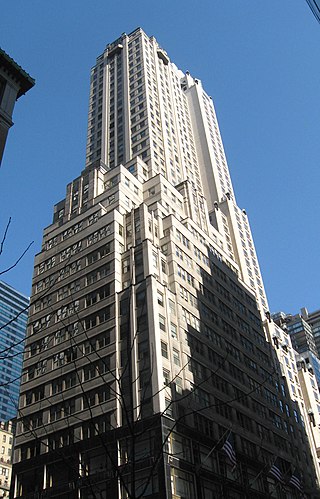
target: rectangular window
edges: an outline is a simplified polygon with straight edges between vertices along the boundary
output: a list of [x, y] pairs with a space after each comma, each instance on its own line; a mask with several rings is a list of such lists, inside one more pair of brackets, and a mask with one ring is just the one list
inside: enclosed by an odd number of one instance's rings
[[5, 89], [6, 85], [6, 80], [4, 78], [0, 77], [0, 104], [1, 104]]
[[174, 323], [170, 323], [170, 330], [172, 338], [177, 339], [177, 327]]
[[156, 252], [152, 252], [152, 257], [153, 267], [156, 269], [158, 269], [158, 256]]
[[164, 358], [168, 359], [168, 347], [166, 343], [162, 341], [161, 342], [161, 353]]
[[163, 307], [164, 306], [164, 302], [163, 293], [162, 293], [159, 291], [157, 291], [157, 300], [159, 305]]
[[165, 401], [166, 406], [165, 415], [171, 417], [173, 417], [173, 408], [171, 402], [171, 400], [166, 398]]
[[163, 317], [163, 316], [159, 314], [159, 326], [162, 331], [165, 331], [166, 330], [165, 321], [165, 317]]
[[175, 315], [175, 305], [174, 300], [173, 302], [170, 298], [169, 300], [169, 309], [171, 314]]
[[163, 381], [165, 386], [169, 386], [171, 381], [170, 376], [170, 372], [168, 370], [164, 369], [163, 370]]
[[167, 273], [166, 264], [165, 260], [161, 259], [161, 268], [163, 273], [165, 274]]
[[175, 380], [175, 385], [176, 393], [181, 394], [182, 394], [182, 378], [178, 377], [176, 377]]
[[180, 354], [178, 350], [174, 348], [173, 349], [173, 360], [175, 365], [180, 366]]

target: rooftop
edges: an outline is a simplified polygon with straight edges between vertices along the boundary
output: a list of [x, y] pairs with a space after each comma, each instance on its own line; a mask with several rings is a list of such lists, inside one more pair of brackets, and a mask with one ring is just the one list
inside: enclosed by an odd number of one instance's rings
[[6, 69], [20, 84], [20, 88], [18, 92], [17, 97], [18, 98], [23, 95], [34, 86], [35, 80], [4, 51], [0, 47], [0, 66]]

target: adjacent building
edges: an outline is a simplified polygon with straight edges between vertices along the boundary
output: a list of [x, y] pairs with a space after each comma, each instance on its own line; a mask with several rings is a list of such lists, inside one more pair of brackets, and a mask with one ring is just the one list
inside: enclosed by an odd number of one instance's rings
[[301, 309], [301, 314], [306, 322], [307, 322], [312, 329], [312, 332], [314, 339], [317, 351], [317, 355], [319, 359], [320, 357], [320, 310], [317, 310], [311, 313], [309, 313], [307, 309], [305, 307]]
[[[236, 203], [212, 100], [205, 92], [200, 81], [178, 70], [154, 38], [138, 29], [108, 45], [92, 70], [86, 168], [67, 186], [66, 197], [55, 206], [52, 224], [44, 230], [42, 249], [35, 260], [14, 456], [13, 499], [40, 496], [66, 498], [155, 498], [189, 499], [285, 497], [298, 499], [300, 492], [289, 480], [298, 468], [306, 497], [317, 497], [318, 491], [312, 451], [309, 447], [303, 415], [291, 392], [272, 343], [267, 341], [261, 320], [268, 308], [247, 216]], [[284, 483], [270, 473], [276, 462]]]
[[2, 159], [5, 145], [9, 129], [13, 124], [12, 119], [15, 102], [19, 98], [34, 86], [35, 82], [33, 78], [27, 73], [5, 52], [0, 48], [0, 166]]
[[22, 361], [25, 337], [26, 333], [29, 299], [9, 285], [4, 282], [0, 281], [0, 421], [6, 421], [16, 417], [18, 409], [18, 405], [20, 381], [22, 370]]
[[298, 357], [299, 360], [303, 360], [313, 371], [316, 377], [318, 385], [320, 386], [320, 361], [319, 357], [320, 335], [320, 311], [316, 311], [310, 314], [305, 307], [301, 309], [300, 313], [295, 315], [279, 312], [272, 315], [273, 320], [285, 331], [290, 335], [293, 347], [296, 352], [300, 354]]
[[12, 421], [8, 421], [4, 422], [0, 422], [0, 447], [1, 451], [0, 458], [0, 498], [9, 498], [10, 485], [11, 481], [12, 465], [12, 455], [14, 432], [14, 425]]
[[281, 327], [287, 331], [291, 338], [292, 343], [294, 350], [300, 353], [310, 351], [313, 355], [317, 356], [318, 354], [314, 336], [313, 333], [312, 328], [303, 316], [302, 314], [286, 314], [283, 312], [279, 312], [272, 315], [273, 320]]
[[[293, 348], [292, 337], [286, 327], [281, 327], [271, 320], [265, 322], [265, 328], [269, 340], [274, 346], [273, 353], [280, 364], [282, 376], [286, 381], [289, 394], [292, 404], [293, 415], [296, 421], [302, 425], [307, 435], [318, 482], [320, 482], [320, 396], [317, 380], [317, 376], [318, 370], [314, 369], [313, 365], [318, 367], [319, 361], [311, 352], [307, 351], [299, 353]], [[289, 413], [290, 409], [287, 405], [283, 406], [280, 402], [281, 410], [287, 414]], [[285, 321], [282, 326], [286, 326]]]
[[317, 463], [316, 467], [318, 475], [318, 479], [319, 481], [320, 469], [320, 399], [319, 388], [313, 368], [307, 361], [308, 357], [304, 360], [298, 354], [297, 359], [298, 376], [300, 387], [300, 398], [302, 395], [303, 405], [302, 411], [303, 409], [305, 413], [306, 430], [308, 435], [311, 450], [314, 454], [313, 458], [315, 463]]

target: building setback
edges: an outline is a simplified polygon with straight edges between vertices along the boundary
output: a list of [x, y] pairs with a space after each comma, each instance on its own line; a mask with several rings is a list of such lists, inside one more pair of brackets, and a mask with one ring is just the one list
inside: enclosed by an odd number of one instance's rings
[[[270, 341], [266, 341], [260, 314], [268, 309], [247, 215], [236, 204], [212, 100], [204, 91], [200, 81], [179, 71], [156, 41], [138, 29], [108, 45], [92, 70], [86, 169], [67, 186], [66, 197], [55, 206], [53, 222], [44, 232], [42, 251], [36, 255], [15, 446], [12, 497], [29, 498], [43, 492], [47, 497], [72, 498], [154, 498], [191, 499], [236, 498], [299, 497], [299, 491], [288, 482], [297, 467], [301, 473], [306, 497], [317, 497], [316, 480], [312, 459], [299, 409], [289, 395], [289, 389]], [[269, 471], [276, 462], [284, 478], [283, 486]]]
[[19, 292], [4, 282], [0, 281], [0, 421], [6, 421], [16, 417], [18, 408], [20, 378], [21, 378], [24, 342], [26, 333], [29, 299]]

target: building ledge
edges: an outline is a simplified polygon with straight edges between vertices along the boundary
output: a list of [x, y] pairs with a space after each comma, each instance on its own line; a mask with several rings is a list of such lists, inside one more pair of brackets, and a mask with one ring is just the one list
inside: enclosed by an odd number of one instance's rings
[[14, 61], [5, 51], [0, 48], [0, 67], [2, 67], [14, 78], [19, 82], [20, 88], [18, 92], [17, 97], [18, 98], [23, 95], [34, 86], [35, 80]]

